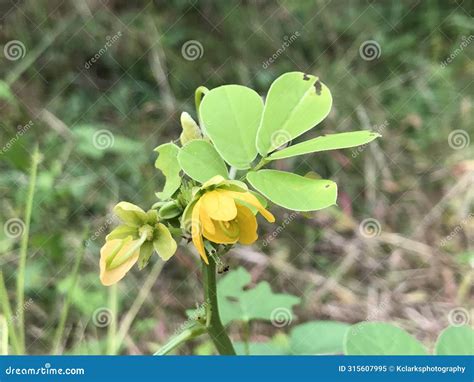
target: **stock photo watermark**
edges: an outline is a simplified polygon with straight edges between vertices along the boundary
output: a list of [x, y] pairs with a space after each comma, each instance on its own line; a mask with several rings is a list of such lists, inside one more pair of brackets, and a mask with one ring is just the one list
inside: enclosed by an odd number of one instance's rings
[[451, 148], [455, 150], [461, 150], [469, 146], [470, 144], [470, 137], [467, 131], [460, 129], [456, 129], [451, 132], [448, 137], [448, 143]]
[[379, 236], [382, 230], [380, 222], [376, 219], [372, 218], [367, 218], [362, 221], [359, 225], [359, 233], [365, 238], [371, 239], [376, 237]]
[[106, 41], [102, 48], [99, 49], [89, 60], [85, 62], [84, 66], [87, 70], [91, 68], [95, 63], [101, 59], [101, 58], [108, 50], [110, 48], [119, 40], [122, 35], [122, 31], [118, 31], [117, 33], [112, 36], [108, 36], [106, 37]]
[[381, 54], [381, 47], [379, 43], [377, 41], [373, 40], [366, 40], [360, 45], [359, 50], [359, 54], [362, 59], [366, 61], [372, 61], [377, 59], [380, 58]]
[[474, 40], [474, 35], [469, 35], [468, 37], [464, 36], [462, 36], [461, 42], [450, 54], [450, 55], [443, 60], [440, 65], [443, 69], [447, 67], [450, 63], [452, 63], [455, 58], [465, 50]]
[[22, 41], [16, 40], [11, 40], [6, 43], [3, 50], [5, 58], [11, 61], [16, 61], [21, 59], [25, 57], [26, 53], [26, 48]]
[[288, 48], [300, 37], [300, 35], [299, 31], [295, 32], [289, 36], [284, 35], [283, 42], [279, 48], [268, 58], [262, 63], [262, 69], [266, 69], [278, 59], [286, 50]]
[[199, 59], [203, 57], [204, 52], [204, 48], [200, 41], [196, 40], [187, 40], [182, 46], [181, 51], [182, 57], [188, 61], [194, 61]]
[[34, 124], [32, 120], [31, 120], [24, 125], [19, 125], [17, 129], [17, 131], [14, 137], [13, 137], [8, 141], [4, 144], [0, 151], [0, 154], [4, 154], [11, 149], [11, 148], [23, 135], [27, 133], [28, 130], [34, 126]]

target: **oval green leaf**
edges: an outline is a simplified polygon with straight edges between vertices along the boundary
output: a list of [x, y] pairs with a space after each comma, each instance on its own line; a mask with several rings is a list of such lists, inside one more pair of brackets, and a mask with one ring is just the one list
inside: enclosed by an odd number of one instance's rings
[[350, 132], [326, 135], [315, 138], [283, 149], [272, 154], [269, 158], [271, 160], [287, 158], [305, 154], [330, 150], [341, 149], [359, 146], [366, 144], [381, 136], [380, 134], [370, 131], [357, 131], [355, 132]]
[[225, 161], [238, 169], [246, 169], [250, 167], [250, 163], [255, 159], [257, 152], [255, 141], [263, 110], [263, 102], [258, 93], [251, 89], [244, 86], [236, 85], [225, 85], [213, 89], [206, 94], [200, 106], [200, 114], [204, 130], [212, 141], [216, 149]]
[[228, 178], [227, 168], [224, 162], [214, 147], [209, 142], [202, 140], [193, 140], [183, 147], [179, 152], [178, 157], [178, 161], [183, 171], [190, 177], [198, 182], [203, 183], [215, 176], [218, 175]]
[[181, 184], [181, 178], [179, 174], [181, 169], [177, 159], [180, 148], [172, 143], [167, 143], [157, 147], [154, 151], [155, 151], [159, 154], [154, 166], [162, 172], [166, 179], [164, 187], [162, 191], [156, 193], [157, 197], [162, 200], [167, 200], [177, 191]]
[[474, 330], [467, 325], [456, 327], [452, 326], [443, 330], [439, 336], [435, 348], [435, 354], [440, 355], [474, 355]]
[[291, 210], [298, 211], [313, 211], [325, 208], [330, 206], [336, 204], [337, 194], [337, 187], [336, 183], [330, 180], [320, 179], [312, 179], [300, 176], [295, 174], [273, 170], [260, 170], [262, 171], [248, 173], [247, 178], [251, 185], [262, 194], [276, 204]]
[[393, 325], [385, 323], [369, 322], [364, 322], [352, 326], [346, 333], [344, 340], [344, 353], [347, 355], [427, 355], [426, 350], [422, 344], [405, 331]]
[[263, 156], [302, 134], [318, 124], [328, 115], [332, 104], [332, 97], [328, 88], [320, 81], [318, 77], [300, 72], [290, 72], [282, 75], [273, 82], [269, 90], [265, 104], [261, 123], [257, 135], [257, 150]]

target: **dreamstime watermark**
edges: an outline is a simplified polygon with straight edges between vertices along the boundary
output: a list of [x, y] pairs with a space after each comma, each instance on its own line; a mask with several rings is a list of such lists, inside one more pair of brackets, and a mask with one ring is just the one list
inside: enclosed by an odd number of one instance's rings
[[285, 51], [288, 48], [300, 37], [300, 34], [298, 30], [291, 35], [289, 37], [285, 35], [283, 39], [283, 42], [279, 48], [265, 61], [262, 64], [263, 69], [266, 69], [278, 59]]
[[6, 43], [4, 47], [4, 57], [11, 61], [15, 61], [21, 59], [25, 56], [26, 52], [26, 48], [25, 46], [21, 41], [17, 40], [11, 40]]
[[96, 148], [100, 150], [104, 150], [110, 148], [114, 145], [114, 140], [115, 142], [114, 136], [112, 132], [106, 129], [102, 129], [95, 132], [92, 138], [92, 142], [95, 148]]
[[460, 129], [456, 129], [451, 132], [448, 137], [448, 143], [451, 148], [455, 150], [461, 150], [469, 146], [470, 142], [470, 137], [467, 131]]
[[464, 36], [462, 36], [461, 42], [456, 49], [450, 53], [450, 54], [445, 60], [441, 62], [440, 66], [444, 69], [448, 65], [460, 54], [464, 51], [464, 49], [468, 47], [474, 40], [474, 35], [469, 35], [468, 37]]
[[285, 130], [278, 130], [273, 133], [272, 134], [270, 139], [271, 145], [271, 149], [273, 150], [278, 149], [282, 149], [291, 145], [291, 140], [292, 138], [289, 132]]
[[94, 325], [100, 328], [103, 328], [108, 326], [113, 322], [114, 318], [112, 311], [108, 308], [104, 307], [100, 307], [94, 311], [92, 317], [92, 321]]
[[32, 120], [31, 120], [24, 125], [20, 125], [18, 126], [17, 131], [14, 137], [12, 137], [9, 141], [4, 144], [0, 151], [0, 154], [4, 154], [26, 133], [34, 124]]
[[[357, 158], [361, 153], [365, 151], [369, 144], [368, 143], [363, 145], [355, 147], [351, 150], [352, 154], [352, 158]], [[382, 124], [374, 126], [372, 130], [377, 133], [381, 135], [384, 131], [389, 125], [389, 123], [386, 119]]]
[[270, 315], [270, 320], [273, 326], [280, 328], [287, 326], [288, 326], [292, 323], [293, 317], [292, 313], [289, 309], [281, 307], [280, 307], [273, 309], [273, 310]]
[[25, 224], [21, 219], [17, 218], [12, 218], [8, 220], [7, 220], [4, 225], [4, 231], [7, 237], [14, 239], [18, 238], [22, 236], [25, 230]]
[[359, 231], [362, 236], [366, 238], [373, 238], [379, 235], [381, 231], [381, 226], [380, 222], [376, 219], [372, 218], [367, 218], [362, 221], [359, 225]]
[[381, 55], [381, 49], [380, 45], [377, 41], [373, 40], [366, 40], [360, 45], [359, 50], [359, 54], [362, 59], [366, 61], [372, 61], [379, 58]]
[[90, 69], [108, 50], [110, 48], [119, 40], [122, 35], [122, 31], [118, 31], [117, 33], [112, 36], [107, 36], [106, 38], [106, 42], [103, 47], [98, 50], [84, 65], [85, 69]]
[[189, 61], [194, 61], [201, 58], [203, 56], [204, 52], [204, 48], [200, 41], [196, 40], [188, 40], [183, 44], [181, 50], [182, 57]]
[[29, 298], [22, 306], [17, 308], [13, 315], [10, 317], [9, 318], [7, 322], [12, 323], [16, 322], [21, 312], [25, 312], [26, 311], [31, 307], [33, 303], [33, 299], [31, 298]]
[[112, 224], [115, 224], [119, 222], [119, 220], [117, 216], [113, 214], [112, 214], [108, 216], [107, 216], [104, 223], [100, 225], [92, 235], [86, 240], [85, 245], [87, 247], [89, 247], [93, 242], [104, 234]]
[[458, 307], [453, 309], [448, 313], [448, 320], [450, 324], [450, 325], [458, 327], [461, 326], [469, 324], [470, 320], [470, 315], [468, 310], [462, 307]]
[[272, 241], [278, 237], [283, 230], [285, 230], [288, 225], [298, 216], [298, 212], [293, 212], [290, 214], [285, 214], [287, 215], [281, 224], [276, 227], [278, 228], [274, 229], [271, 233], [269, 233], [263, 241], [263, 246], [265, 247], [269, 245]]
[[450, 241], [454, 239], [454, 237], [458, 235], [461, 231], [463, 231], [465, 226], [474, 218], [474, 213], [470, 213], [467, 217], [462, 220], [459, 224], [455, 226], [453, 230], [445, 237], [440, 241], [440, 246], [443, 247]]
[[201, 304], [189, 315], [188, 319], [184, 322], [174, 331], [173, 336], [175, 336], [179, 334], [185, 330], [191, 324], [196, 321], [200, 321], [206, 318], [206, 313], [207, 309], [210, 304], [209, 300], [205, 302]]

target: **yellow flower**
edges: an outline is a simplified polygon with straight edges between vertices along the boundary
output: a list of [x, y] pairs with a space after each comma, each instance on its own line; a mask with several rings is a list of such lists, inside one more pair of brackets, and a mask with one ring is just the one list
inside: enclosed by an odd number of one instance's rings
[[270, 222], [275, 222], [275, 217], [265, 209], [256, 196], [249, 192], [245, 184], [241, 182], [226, 180], [220, 176], [216, 176], [204, 184], [195, 195], [193, 200], [186, 209], [183, 215], [183, 221], [184, 227], [191, 231], [193, 242], [203, 260], [208, 264], [208, 259], [205, 252], [203, 237], [211, 242], [222, 244], [231, 244], [238, 243], [249, 245], [257, 240], [257, 221], [255, 215], [258, 211]]
[[103, 285], [111, 285], [116, 283], [122, 279], [135, 263], [139, 262], [139, 267], [142, 268], [147, 264], [154, 250], [165, 261], [172, 257], [176, 250], [177, 245], [167, 227], [159, 221], [158, 215], [156, 210], [144, 211], [140, 208], [128, 202], [120, 202], [114, 208], [115, 214], [122, 220], [123, 224], [114, 229], [106, 238], [106, 242], [100, 252], [100, 279]]

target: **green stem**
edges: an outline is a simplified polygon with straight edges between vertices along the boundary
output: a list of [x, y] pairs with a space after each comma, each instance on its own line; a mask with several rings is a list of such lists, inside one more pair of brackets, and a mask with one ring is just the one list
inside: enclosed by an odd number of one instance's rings
[[170, 339], [161, 349], [157, 351], [154, 355], [165, 355], [183, 343], [195, 338], [205, 333], [206, 332], [206, 328], [200, 324], [196, 323], [196, 326], [191, 327], [184, 330], [180, 333]]
[[[60, 319], [55, 333], [53, 344], [53, 354], [59, 354], [59, 352], [67, 318], [73, 294], [75, 290], [78, 278], [79, 270], [85, 251], [86, 246], [83, 245], [78, 255], [74, 264], [71, 283], [68, 290], [63, 307], [61, 313]], [[84, 237], [87, 237], [88, 231], [86, 228], [85, 232]]]
[[30, 175], [30, 180], [25, 213], [25, 226], [21, 241], [17, 279], [17, 308], [18, 332], [20, 351], [23, 354], [25, 350], [25, 339], [24, 316], [24, 297], [25, 275], [27, 252], [30, 227], [34, 195], [37, 173], [37, 169], [39, 161], [39, 155], [38, 146], [36, 146], [33, 153]]
[[107, 355], [115, 355], [117, 351], [116, 340], [117, 325], [118, 307], [118, 288], [116, 283], [110, 287], [109, 292], [109, 308], [112, 314], [110, 323], [108, 327], [107, 340]]
[[235, 351], [231, 342], [221, 321], [218, 308], [216, 280], [216, 265], [212, 256], [209, 256], [209, 265], [203, 264], [203, 277], [205, 297], [207, 316], [207, 331], [220, 355], [236, 355]]
[[13, 316], [6, 288], [2, 271], [0, 271], [0, 305], [5, 316], [9, 334], [12, 344], [14, 350], [17, 354], [21, 354], [21, 351], [17, 335], [15, 330], [14, 323], [16, 317]]
[[200, 126], [201, 125], [200, 108], [201, 101], [205, 94], [209, 92], [209, 89], [203, 86], [199, 86], [195, 91], [195, 105], [196, 111], [198, 118]]

